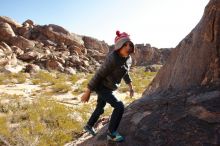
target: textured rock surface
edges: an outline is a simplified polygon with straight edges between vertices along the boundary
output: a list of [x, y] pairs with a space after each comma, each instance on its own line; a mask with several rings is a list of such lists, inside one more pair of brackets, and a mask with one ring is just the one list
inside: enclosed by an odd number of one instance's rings
[[96, 39], [89, 37], [85, 36], [81, 39], [83, 39], [85, 47], [91, 50], [101, 51], [99, 52], [104, 53], [108, 53], [109, 49], [109, 48], [108, 44], [103, 41], [99, 41]]
[[219, 1], [213, 0], [207, 7], [203, 16], [201, 20], [197, 26], [187, 35], [185, 39], [183, 39], [175, 49], [173, 49], [171, 54], [167, 62], [162, 68], [148, 88], [144, 94], [149, 94], [155, 92], [159, 92], [163, 90], [171, 89], [180, 90], [200, 85], [204, 85], [212, 82], [219, 81], [220, 71], [219, 69], [220, 61], [219, 57], [220, 53], [220, 10]]
[[143, 45], [145, 44], [137, 44], [136, 47], [135, 54], [131, 56], [135, 59], [134, 60], [135, 65], [148, 65], [157, 64], [161, 64], [161, 65], [165, 63], [170, 54], [171, 49], [160, 49], [153, 47], [152, 48], [150, 44]]
[[15, 36], [15, 34], [11, 27], [8, 23], [0, 22], [0, 32], [1, 36], [0, 34], [0, 40], [5, 41], [7, 41], [11, 38]]
[[[18, 59], [28, 63], [37, 65], [42, 69], [55, 70], [74, 73], [75, 71], [94, 72], [100, 65], [103, 61], [106, 55], [112, 47], [109, 47], [109, 45], [103, 41], [100, 41], [94, 38], [86, 36], [81, 36], [70, 32], [64, 28], [60, 26], [54, 24], [44, 25], [36, 25], [33, 21], [29, 19], [21, 24], [10, 18], [4, 16], [0, 16], [0, 41], [2, 41], [11, 47], [12, 50], [16, 55]], [[133, 62], [134, 65], [141, 65], [164, 64], [169, 54], [169, 49], [159, 49], [148, 47], [151, 45], [137, 45], [137, 54], [132, 56], [134, 61]], [[4, 49], [1, 49], [0, 54], [4, 54]], [[24, 68], [25, 71], [29, 69]]]
[[148, 89], [143, 93], [143, 97], [129, 105], [126, 109], [119, 127], [119, 132], [126, 137], [126, 141], [118, 144], [114, 144], [106, 142], [106, 131], [108, 125], [104, 126], [94, 138], [91, 138], [80, 144], [80, 146], [104, 146], [108, 145], [127, 146], [205, 146], [216, 146], [220, 145], [220, 86], [219, 82], [220, 78], [220, 23], [220, 0], [211, 0], [207, 6], [201, 20], [198, 24], [186, 38], [184, 38], [176, 48], [172, 50], [171, 55], [166, 63], [152, 82]]
[[[22, 25], [18, 23], [14, 20], [10, 18], [4, 16], [0, 16], [0, 40], [1, 44], [7, 44], [0, 46], [0, 61], [3, 67], [10, 61], [10, 57], [14, 53], [19, 60], [25, 63], [30, 63], [30, 65], [23, 64], [28, 67], [23, 70], [28, 71], [33, 68], [31, 67], [52, 70], [57, 70], [62, 72], [73, 73], [77, 70], [87, 72], [92, 72], [97, 69], [102, 62], [105, 56], [108, 51], [108, 45], [104, 41], [100, 41], [96, 39], [89, 37], [80, 36], [76, 34], [71, 33], [62, 27], [53, 24], [45, 25], [37, 25], [31, 20], [26, 20]], [[10, 48], [11, 52], [8, 52], [8, 48]]]

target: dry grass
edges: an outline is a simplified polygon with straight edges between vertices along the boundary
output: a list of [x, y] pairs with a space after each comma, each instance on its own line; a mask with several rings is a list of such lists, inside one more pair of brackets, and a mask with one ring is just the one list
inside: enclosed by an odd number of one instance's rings
[[[131, 76], [133, 86], [136, 93], [141, 93], [146, 89], [149, 84], [153, 79], [157, 73], [158, 72], [145, 72], [144, 67], [135, 67], [137, 68], [133, 68], [133, 69], [130, 73], [130, 78]], [[120, 92], [124, 92], [128, 91], [128, 87], [125, 83], [123, 80], [119, 89]]]
[[28, 74], [20, 72], [21, 73], [0, 73], [0, 85], [13, 84], [21, 84], [25, 82], [27, 77], [28, 77]]
[[[12, 74], [1, 74], [0, 79], [0, 84], [5, 84], [24, 83], [28, 80], [31, 80], [33, 84], [40, 85], [42, 89], [50, 89], [47, 97], [44, 92], [38, 96], [34, 98], [32, 102], [25, 101], [23, 97], [19, 95], [1, 94], [0, 97], [0, 134], [4, 139], [6, 141], [12, 145], [33, 145], [45, 146], [49, 145], [58, 146], [62, 145], [77, 138], [82, 131], [84, 125], [94, 110], [96, 105], [96, 99], [91, 99], [89, 103], [76, 105], [71, 108], [48, 97], [57, 93], [61, 94], [66, 93], [71, 91], [74, 95], [80, 95], [85, 89], [89, 81], [93, 76], [93, 74], [87, 74], [81, 73], [74, 75], [69, 75], [55, 72], [51, 73], [46, 71], [41, 71], [29, 77], [26, 73]], [[156, 74], [156, 72], [145, 72], [143, 68], [134, 68], [130, 73], [133, 82], [134, 89], [136, 93], [142, 93], [146, 88]], [[102, 116], [108, 116], [112, 114], [112, 109], [110, 105], [105, 106], [105, 112]], [[124, 92], [128, 91], [127, 85], [122, 81], [119, 92]], [[123, 102], [127, 105], [134, 101], [136, 98], [127, 97]], [[72, 92], [72, 86], [76, 84], [76, 89]], [[82, 79], [86, 79], [81, 82], [77, 82]]]

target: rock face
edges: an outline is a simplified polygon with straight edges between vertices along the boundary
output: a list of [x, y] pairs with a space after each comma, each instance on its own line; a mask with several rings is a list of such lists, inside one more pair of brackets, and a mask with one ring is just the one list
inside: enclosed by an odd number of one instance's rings
[[11, 38], [15, 36], [14, 32], [11, 27], [8, 23], [0, 22], [0, 32], [1, 36], [0, 34], [0, 39], [4, 41], [7, 41]]
[[14, 30], [15, 30], [20, 27], [21, 27], [23, 26], [14, 20], [8, 17], [4, 16], [0, 16], [0, 22], [8, 23], [13, 29]]
[[159, 92], [163, 90], [171, 89], [176, 90], [180, 90], [192, 87], [194, 86], [205, 85], [219, 80], [220, 73], [219, 66], [220, 58], [219, 60], [220, 50], [219, 51], [220, 43], [220, 27], [219, 0], [211, 0], [205, 11], [205, 13], [202, 18], [198, 25], [187, 35], [185, 39], [183, 39], [175, 49], [173, 49], [171, 54], [167, 62], [162, 68], [148, 88], [144, 94], [145, 95], [150, 94], [154, 92]]
[[[17, 58], [25, 63], [30, 63], [30, 65], [23, 64], [29, 67], [35, 65], [39, 66], [42, 69], [53, 70], [57, 70], [63, 72], [71, 73], [75, 73], [76, 71], [93, 72], [98, 68], [103, 61], [106, 55], [112, 47], [103, 41], [100, 41], [94, 38], [86, 36], [81, 36], [70, 32], [64, 28], [60, 26], [52, 24], [46, 25], [38, 25], [29, 19], [21, 24], [18, 23], [14, 20], [8, 17], [0, 16], [0, 41], [6, 43], [11, 48], [13, 53], [15, 53]], [[170, 51], [169, 49], [160, 49], [154, 48], [149, 45], [137, 45], [137, 52], [132, 56], [134, 61], [133, 62], [134, 65], [145, 65], [160, 64], [164, 64]], [[25, 71], [29, 71], [30, 69], [23, 68]], [[3, 49], [0, 52], [4, 54]]]
[[109, 52], [109, 48], [108, 44], [103, 41], [99, 41], [96, 39], [89, 37], [85, 36], [81, 39], [83, 39], [85, 47], [91, 50], [93, 50], [100, 51], [100, 52], [105, 54]]
[[135, 54], [132, 56], [134, 59], [134, 63], [135, 65], [139, 65], [143, 66], [155, 64], [161, 64], [161, 65], [165, 63], [168, 58], [170, 54], [170, 50], [172, 49], [165, 49], [167, 48], [160, 49], [153, 47], [152, 48], [150, 44], [143, 45], [145, 44], [138, 44], [134, 45], [136, 46]]
[[[198, 24], [179, 44], [176, 48], [172, 50], [167, 62], [165, 64], [160, 70], [150, 85], [143, 94], [143, 97], [129, 105], [126, 109], [119, 127], [119, 132], [126, 137], [125, 142], [117, 144], [119, 146], [205, 146], [203, 145], [214, 146], [220, 145], [220, 62], [220, 0], [210, 0], [209, 4], [206, 7], [203, 17]], [[107, 124], [98, 133], [95, 137], [81, 143], [80, 146], [96, 146], [115, 145], [107, 142], [106, 137]]]

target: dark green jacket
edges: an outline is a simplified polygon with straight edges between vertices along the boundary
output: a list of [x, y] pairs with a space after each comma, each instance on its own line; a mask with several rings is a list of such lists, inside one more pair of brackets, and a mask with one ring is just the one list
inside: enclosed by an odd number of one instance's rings
[[89, 82], [88, 84], [88, 88], [92, 91], [95, 91], [100, 84], [102, 84], [111, 90], [116, 90], [120, 84], [122, 77], [127, 85], [128, 84], [132, 81], [129, 75], [129, 71], [132, 63], [132, 59], [130, 55], [127, 57], [122, 57], [115, 51], [111, 51], [113, 52], [108, 53], [103, 63]]

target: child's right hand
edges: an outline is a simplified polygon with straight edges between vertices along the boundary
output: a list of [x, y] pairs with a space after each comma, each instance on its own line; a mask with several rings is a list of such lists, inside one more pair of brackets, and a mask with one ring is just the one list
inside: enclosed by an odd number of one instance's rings
[[89, 101], [91, 92], [90, 89], [87, 88], [87, 89], [81, 97], [81, 101], [84, 103]]

